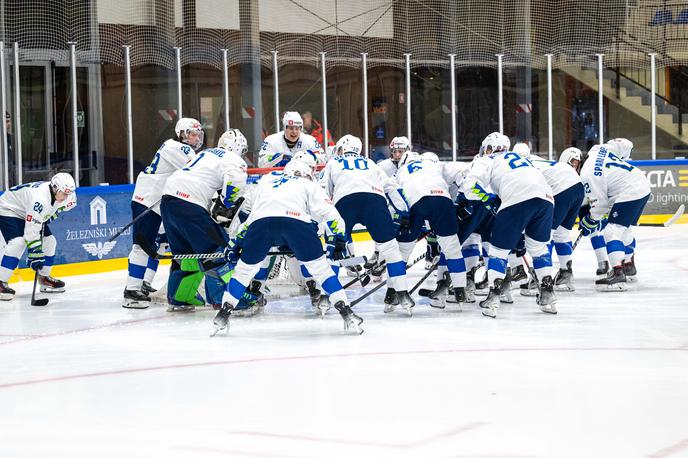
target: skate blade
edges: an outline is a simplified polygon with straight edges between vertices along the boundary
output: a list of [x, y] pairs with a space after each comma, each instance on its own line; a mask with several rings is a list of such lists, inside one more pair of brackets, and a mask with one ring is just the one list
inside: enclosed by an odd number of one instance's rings
[[486, 296], [488, 295], [489, 289], [476, 289], [474, 293], [474, 295], [479, 296]]
[[228, 335], [229, 329], [228, 325], [227, 327], [222, 328], [220, 327], [214, 327], [214, 328], [209, 335], [211, 338], [215, 336], [222, 331], [225, 330], [225, 335]]
[[441, 309], [442, 309], [446, 308], [446, 304], [447, 302], [446, 298], [442, 298], [440, 299], [431, 299], [430, 303], [429, 305], [434, 308]]
[[40, 290], [40, 292], [45, 293], [61, 293], [65, 292], [65, 288], [51, 288], [41, 287]]
[[352, 320], [346, 320], [344, 326], [345, 331], [352, 331], [359, 335], [363, 334], [364, 331], [360, 325], [361, 322], [357, 322]]
[[413, 312], [412, 310], [414, 306], [414, 305], [403, 306], [402, 304], [402, 309], [407, 313], [409, 317], [413, 316]]
[[489, 308], [483, 308], [482, 311], [482, 315], [488, 317], [492, 318], [496, 318], [497, 314], [495, 309], [491, 308], [487, 307]]
[[14, 294], [2, 293], [0, 293], [0, 300], [5, 301], [10, 301], [14, 298]]
[[183, 313], [194, 312], [195, 310], [195, 306], [191, 305], [175, 305], [168, 307], [166, 311], [168, 312], [175, 313]]
[[596, 285], [596, 290], [600, 292], [620, 292], [627, 291], [628, 287], [626, 283], [615, 283], [617, 284], [607, 285]]
[[243, 309], [238, 310], [236, 309], [232, 312], [232, 316], [241, 317], [249, 317], [257, 315], [257, 314], [261, 313], [262, 309], [261, 307], [257, 306], [254, 306]]
[[122, 305], [123, 308], [132, 309], [145, 309], [149, 308], [150, 304], [149, 302], [124, 302]]
[[500, 296], [500, 303], [505, 304], [513, 304], [514, 301], [512, 296], [510, 292], [508, 292]]
[[541, 305], [539, 306], [541, 311], [545, 313], [552, 314], [557, 314], [557, 310], [554, 304], [550, 304], [548, 305]]
[[520, 290], [520, 295], [522, 296], [529, 297], [533, 297], [537, 295], [538, 293], [538, 291], [537, 290], [533, 290], [527, 289], [529, 290]]
[[560, 292], [573, 292], [575, 291], [575, 287], [571, 285], [555, 285], [555, 291]]
[[384, 313], [390, 313], [394, 312], [397, 306], [397, 304], [385, 304], [384, 310]]

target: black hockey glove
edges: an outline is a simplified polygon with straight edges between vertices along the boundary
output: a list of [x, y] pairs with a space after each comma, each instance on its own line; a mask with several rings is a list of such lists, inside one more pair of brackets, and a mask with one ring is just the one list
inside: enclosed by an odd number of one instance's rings
[[329, 259], [334, 260], [340, 260], [346, 258], [346, 240], [344, 236], [340, 234], [336, 234], [327, 237], [326, 241], [327, 245], [327, 255]]
[[219, 196], [213, 200], [214, 204], [211, 210], [211, 218], [219, 224], [223, 226], [228, 227], [236, 214], [244, 199], [244, 197], [240, 197], [235, 203], [234, 205], [229, 208], [226, 207]]

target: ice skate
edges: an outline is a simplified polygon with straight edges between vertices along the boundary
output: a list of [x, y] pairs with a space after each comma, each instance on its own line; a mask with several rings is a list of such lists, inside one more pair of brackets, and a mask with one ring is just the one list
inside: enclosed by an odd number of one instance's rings
[[137, 290], [132, 290], [124, 289], [124, 301], [122, 305], [124, 308], [137, 309], [145, 309], [149, 307], [151, 301], [150, 297], [141, 291]]
[[510, 269], [511, 280], [514, 285], [518, 283], [528, 279], [528, 276], [523, 265], [518, 265], [518, 266]]
[[494, 280], [494, 284], [489, 289], [486, 299], [479, 302], [479, 306], [483, 309], [482, 314], [489, 317], [495, 318], [497, 309], [500, 305], [500, 297], [503, 293], [504, 280], [500, 278]]
[[309, 280], [305, 282], [311, 302], [314, 307], [317, 307], [320, 301], [321, 295], [321, 290], [317, 288], [317, 284], [316, 284], [315, 280]]
[[637, 272], [636, 267], [634, 261], [634, 255], [632, 255], [629, 261], [623, 261], [624, 274], [626, 275], [627, 281], [632, 282], [636, 281]]
[[371, 278], [373, 282], [380, 282], [381, 278], [384, 273], [386, 269], [385, 265], [381, 263], [379, 263], [372, 267], [372, 268], [370, 272]]
[[543, 279], [540, 286], [540, 290], [538, 295], [536, 301], [542, 311], [546, 313], [555, 314], [558, 312], [555, 306], [557, 299], [554, 292], [554, 282], [551, 276], [547, 274]]
[[466, 303], [475, 303], [476, 299], [475, 298], [475, 292], [476, 288], [475, 279], [475, 274], [478, 268], [474, 267], [467, 272], [467, 282], [465, 290]]
[[568, 261], [565, 269], [560, 268], [556, 275], [554, 279], [555, 289], [558, 291], [575, 291], [574, 280], [572, 270], [572, 261]]
[[0, 300], [7, 301], [9, 301], [13, 299], [16, 293], [14, 289], [10, 288], [7, 282], [4, 282], [0, 281]]
[[528, 283], [520, 285], [520, 295], [525, 296], [536, 296], [539, 290], [539, 286], [535, 278], [531, 278]]
[[510, 272], [507, 272], [502, 284], [500, 298], [500, 303], [511, 304], [514, 302], [512, 297], [511, 290], [512, 281]]
[[600, 279], [605, 278], [609, 271], [610, 270], [608, 261], [600, 261], [602, 262], [598, 262], [598, 267], [596, 271], [596, 274], [599, 280]]
[[334, 304], [335, 309], [339, 312], [341, 316], [344, 321], [344, 329], [347, 330], [351, 329], [360, 335], [364, 332], [360, 325], [364, 320], [354, 313], [349, 305], [346, 305], [343, 301], [339, 301]]
[[442, 309], [446, 307], [446, 301], [449, 289], [451, 283], [449, 274], [448, 272], [444, 272], [442, 279], [439, 279], [436, 284], [435, 290], [431, 292], [428, 296], [431, 300], [430, 305], [435, 308], [440, 308]]
[[213, 323], [214, 328], [210, 335], [211, 338], [221, 331], [226, 329], [228, 334], [229, 328], [229, 318], [233, 310], [233, 306], [229, 302], [225, 302], [214, 318]]
[[361, 266], [359, 265], [352, 265], [354, 266], [349, 266], [345, 267], [347, 277], [356, 278], [360, 275], [361, 275], [363, 270]]
[[384, 300], [385, 307], [384, 308], [384, 313], [390, 313], [394, 311], [396, 307], [399, 303], [398, 298], [396, 292], [393, 288], [387, 288]]
[[267, 302], [265, 297], [261, 290], [262, 283], [259, 281], [253, 280], [238, 304], [234, 307], [233, 312], [234, 316], [241, 317], [248, 317], [256, 315], [262, 312]]
[[407, 291], [397, 291], [396, 294], [397, 303], [406, 311], [409, 316], [412, 316], [412, 309], [416, 304]]
[[318, 303], [316, 307], [316, 312], [322, 319], [330, 309], [331, 307], [331, 303], [329, 299], [329, 296], [325, 295], [321, 295]]
[[157, 292], [157, 289], [153, 288], [151, 284], [147, 281], [143, 281], [142, 285], [141, 290], [144, 294], [149, 295], [154, 293]]
[[597, 280], [595, 284], [598, 291], [627, 291], [627, 279], [624, 271], [624, 267], [620, 265], [621, 266], [616, 266], [609, 272], [605, 278]]
[[65, 292], [65, 284], [63, 281], [54, 278], [50, 276], [39, 276], [40, 291], [46, 293], [60, 293]]

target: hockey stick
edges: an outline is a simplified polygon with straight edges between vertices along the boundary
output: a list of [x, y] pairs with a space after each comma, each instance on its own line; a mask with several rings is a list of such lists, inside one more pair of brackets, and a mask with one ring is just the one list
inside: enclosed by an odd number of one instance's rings
[[[368, 276], [364, 278], [362, 278], [360, 274], [358, 269], [358, 265], [354, 266], [354, 271], [356, 275], [356, 280], [360, 282], [361, 283], [361, 287], [365, 287], [370, 281], [370, 277]], [[350, 259], [354, 257], [350, 250], [348, 246], [347, 245], [346, 250]], [[364, 262], [362, 263], [365, 263], [365, 259]]]
[[[31, 306], [44, 306], [48, 304], [49, 300], [48, 298], [36, 299], [35, 297], [39, 274], [36, 270], [33, 284], [33, 288], [31, 298]], [[43, 227], [42, 225], [40, 232], [41, 241], [43, 237]]]
[[[373, 288], [362, 295], [350, 303], [351, 308], [380, 289], [387, 284], [387, 278], [381, 282]], [[409, 264], [407, 264], [406, 269], [408, 270], [420, 261], [425, 258], [425, 254], [422, 255], [415, 259]]]
[[409, 292], [409, 294], [410, 294], [414, 293], [423, 282], [438, 268], [439, 262], [439, 258], [437, 261], [433, 262], [433, 264], [431, 267], [419, 281], [413, 286]]
[[161, 199], [149, 207], [135, 218], [129, 223], [123, 227], [109, 239], [108, 238], [107, 242], [111, 242], [117, 238], [121, 235], [130, 227], [134, 224], [141, 219], [151, 211], [152, 211], [154, 207], [160, 204]]
[[662, 223], [647, 223], [639, 224], [640, 226], [661, 227], [668, 227], [674, 224], [684, 213], [685, 209], [685, 205], [681, 204], [677, 210], [666, 222]]

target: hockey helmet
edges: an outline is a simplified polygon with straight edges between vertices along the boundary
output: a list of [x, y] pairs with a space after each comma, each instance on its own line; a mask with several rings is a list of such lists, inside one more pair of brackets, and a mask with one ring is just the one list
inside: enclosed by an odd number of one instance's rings
[[247, 153], [247, 141], [244, 135], [237, 129], [230, 129], [224, 132], [218, 141], [218, 147], [230, 152], [232, 152], [242, 157]]
[[347, 134], [340, 138], [336, 144], [334, 150], [336, 155], [341, 155], [345, 153], [352, 153], [361, 154], [362, 150], [362, 143], [359, 138], [349, 134]]
[[[182, 118], [175, 124], [175, 133], [179, 141], [187, 143], [196, 150], [202, 146], [204, 141], [204, 133], [201, 125], [199, 121], [193, 118]], [[199, 133], [195, 140], [191, 141], [189, 138], [189, 134], [193, 132]]]
[[55, 192], [62, 192], [67, 195], [73, 194], [76, 188], [75, 182], [73, 178], [69, 173], [61, 172], [56, 174], [51, 178], [50, 182], [52, 187]]
[[522, 142], [517, 142], [513, 147], [512, 151], [520, 155], [525, 158], [530, 158], [531, 153], [530, 148], [526, 143]]

